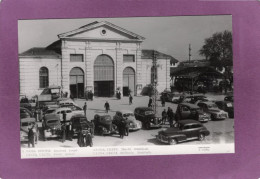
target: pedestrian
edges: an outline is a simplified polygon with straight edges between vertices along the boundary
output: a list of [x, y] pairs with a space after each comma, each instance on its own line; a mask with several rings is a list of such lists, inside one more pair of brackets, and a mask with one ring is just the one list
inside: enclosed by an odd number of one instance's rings
[[110, 106], [107, 100], [104, 106], [107, 113], [108, 113], [108, 110], [110, 110]]
[[62, 123], [61, 130], [61, 141], [62, 143], [65, 142], [66, 138], [66, 127], [65, 122], [63, 125]]
[[131, 105], [133, 100], [133, 98], [131, 94], [129, 96], [129, 105]]
[[89, 91], [90, 94], [90, 98], [92, 102], [93, 100], [93, 93], [91, 89], [90, 92]]
[[170, 127], [173, 127], [174, 114], [172, 109], [170, 108], [168, 108], [167, 114], [170, 125]]
[[35, 146], [35, 136], [33, 135], [35, 135], [33, 131], [33, 127], [29, 127], [28, 136], [28, 146], [30, 149], [30, 144], [32, 144], [33, 149]]
[[123, 119], [125, 124], [125, 136], [128, 136], [129, 134], [129, 129], [130, 125], [129, 127], [129, 122], [127, 118], [125, 119]]
[[71, 98], [73, 102], [74, 100], [74, 98], [72, 94], [70, 94], [70, 98]]
[[93, 146], [92, 137], [92, 136], [90, 132], [91, 131], [87, 131], [87, 133], [85, 137], [85, 146], [87, 147], [88, 146], [92, 147]]
[[165, 108], [162, 113], [162, 123], [165, 124], [167, 119], [167, 113]]
[[149, 99], [148, 107], [152, 107], [152, 98], [150, 96]]
[[84, 136], [82, 130], [82, 128], [79, 128], [78, 136], [77, 145], [78, 143], [79, 147], [83, 147], [84, 145]]
[[72, 141], [73, 137], [72, 123], [73, 122], [68, 122], [70, 123], [66, 126], [67, 130], [66, 128], [67, 135], [67, 139], [71, 141]]
[[125, 134], [125, 124], [123, 120], [120, 120], [118, 124], [118, 127], [120, 138], [123, 139]]
[[86, 116], [87, 108], [87, 104], [86, 101], [83, 107], [85, 118]]
[[121, 92], [119, 90], [118, 94], [118, 98], [121, 99]]
[[66, 125], [66, 112], [64, 111], [62, 111], [63, 124]]
[[165, 96], [163, 94], [161, 100], [162, 107], [165, 107]]

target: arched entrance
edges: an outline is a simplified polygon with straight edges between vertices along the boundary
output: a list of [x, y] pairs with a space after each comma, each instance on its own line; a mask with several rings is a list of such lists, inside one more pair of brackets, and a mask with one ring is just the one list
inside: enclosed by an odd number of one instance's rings
[[129, 95], [129, 89], [133, 95], [134, 93], [135, 95], [135, 73], [134, 69], [130, 67], [126, 67], [123, 72], [123, 95], [125, 96]]
[[112, 58], [106, 55], [99, 55], [96, 59], [94, 63], [94, 95], [96, 96], [109, 97], [114, 95], [114, 64]]
[[70, 94], [75, 98], [83, 98], [84, 96], [84, 72], [81, 68], [77, 67], [75, 67], [71, 69], [70, 74]]

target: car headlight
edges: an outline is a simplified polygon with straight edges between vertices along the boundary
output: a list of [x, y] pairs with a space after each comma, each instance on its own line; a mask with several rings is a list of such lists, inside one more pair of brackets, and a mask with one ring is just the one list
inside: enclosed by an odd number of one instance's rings
[[151, 119], [151, 122], [155, 121], [153, 120], [155, 119]]

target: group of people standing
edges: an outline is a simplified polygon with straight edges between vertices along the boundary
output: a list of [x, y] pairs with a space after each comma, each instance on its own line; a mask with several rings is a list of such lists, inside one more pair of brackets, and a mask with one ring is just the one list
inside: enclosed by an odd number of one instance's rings
[[168, 121], [170, 125], [170, 127], [173, 127], [173, 122], [175, 119], [174, 118], [174, 114], [172, 108], [168, 107], [167, 113], [165, 108], [162, 112], [162, 123], [165, 124], [167, 119], [168, 119]]
[[89, 146], [91, 147], [93, 146], [92, 137], [92, 133], [91, 135], [90, 130], [83, 131], [82, 128], [80, 128], [78, 134], [77, 145], [78, 143], [79, 147], [85, 147]]
[[127, 120], [127, 119], [122, 118], [119, 122], [118, 125], [117, 125], [120, 137], [122, 139], [125, 137], [123, 136], [128, 136], [129, 134], [129, 124]]

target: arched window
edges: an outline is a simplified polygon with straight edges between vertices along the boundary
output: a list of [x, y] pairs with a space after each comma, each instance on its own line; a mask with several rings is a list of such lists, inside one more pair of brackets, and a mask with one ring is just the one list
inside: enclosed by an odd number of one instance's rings
[[41, 67], [39, 71], [39, 78], [40, 84], [40, 88], [45, 88], [49, 86], [49, 80], [48, 69], [45, 67]]
[[153, 66], [152, 65], [151, 72], [151, 83], [152, 85], [155, 81], [156, 80], [157, 82], [157, 68]]

